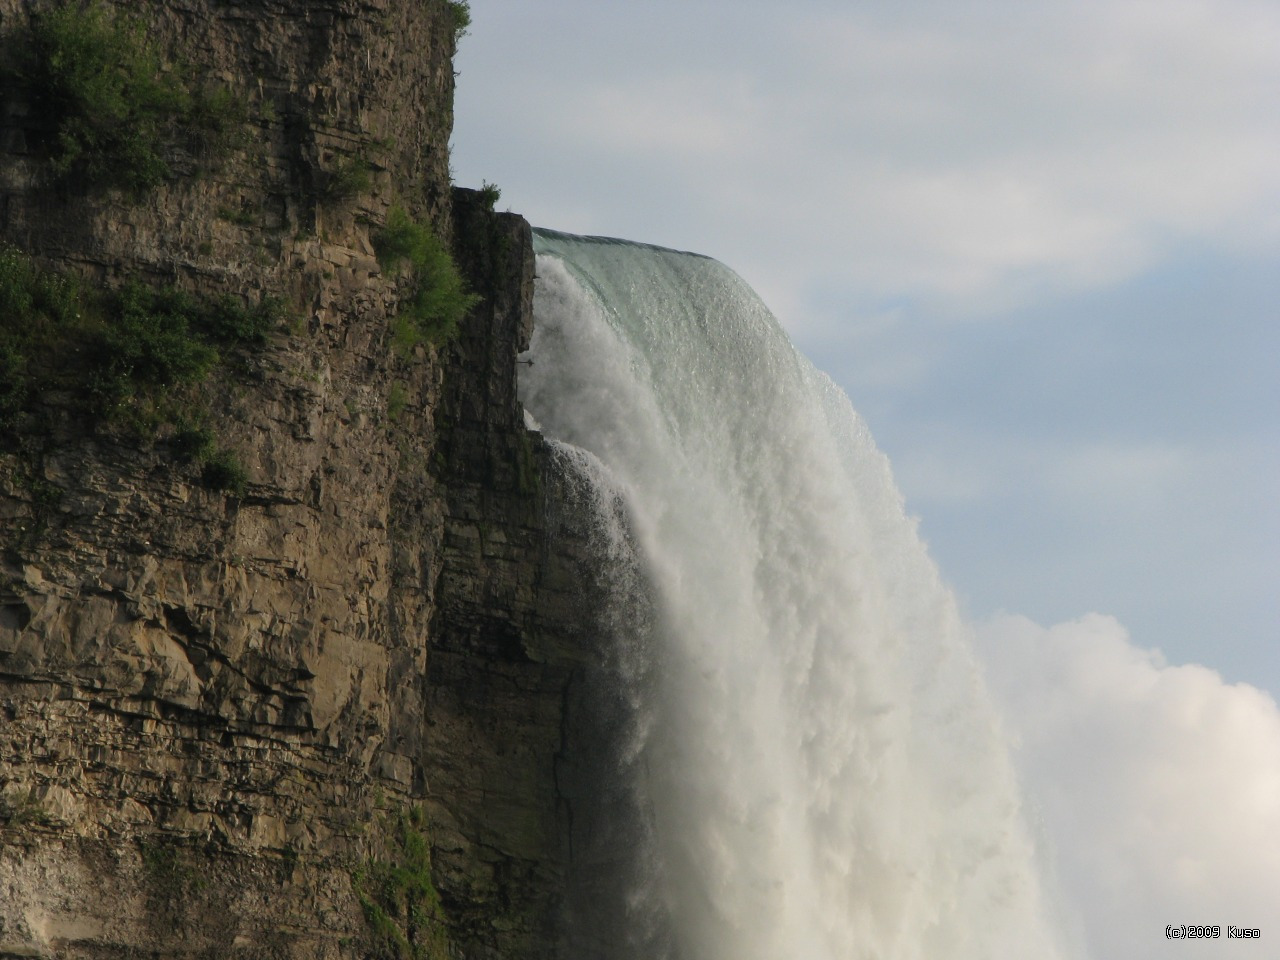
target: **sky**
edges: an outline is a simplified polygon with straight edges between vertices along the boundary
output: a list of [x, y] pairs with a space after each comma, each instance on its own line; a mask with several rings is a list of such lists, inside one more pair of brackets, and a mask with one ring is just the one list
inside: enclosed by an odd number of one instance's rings
[[846, 390], [887, 455], [924, 539], [973, 623], [1036, 807], [1049, 834], [1074, 838], [1058, 855], [1065, 884], [1077, 892], [1093, 956], [1163, 956], [1168, 944], [1150, 939], [1154, 921], [1263, 924], [1262, 908], [1280, 901], [1280, 827], [1280, 487], [1280, 3], [1252, 0], [982, 0], [617, 2], [473, 0], [471, 32], [460, 43], [453, 157], [455, 182], [501, 187], [501, 203], [542, 227], [642, 241], [708, 254], [732, 267], [762, 295], [802, 351]]

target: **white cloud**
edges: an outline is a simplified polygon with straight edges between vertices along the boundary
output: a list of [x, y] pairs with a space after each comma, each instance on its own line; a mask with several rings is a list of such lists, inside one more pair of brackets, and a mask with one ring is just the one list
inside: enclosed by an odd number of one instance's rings
[[1192, 452], [1184, 447], [1165, 443], [1122, 444], [1114, 442], [1091, 442], [1072, 452], [1052, 475], [1053, 483], [1064, 497], [1081, 497], [1091, 500], [1097, 496], [1136, 498], [1148, 501], [1186, 479], [1193, 461]]
[[919, 505], [970, 504], [1018, 495], [1038, 497], [1054, 503], [1059, 513], [1092, 514], [1157, 508], [1184, 491], [1199, 467], [1195, 452], [1185, 445], [1149, 440], [1127, 442], [1097, 439], [1040, 438], [1003, 434], [979, 434], [949, 435], [942, 426], [894, 458], [895, 474]]
[[613, 83], [582, 92], [585, 109], [599, 121], [592, 126], [590, 136], [594, 150], [604, 153], [619, 151], [634, 159], [663, 160], [677, 159], [689, 163], [705, 158], [715, 161], [746, 149], [756, 142], [755, 132], [760, 120], [754, 116], [753, 96], [739, 78], [721, 76], [715, 72], [686, 71], [638, 83]]
[[[1280, 709], [1269, 695], [1246, 684], [1228, 685], [1213, 671], [1198, 665], [1170, 666], [1158, 652], [1133, 647], [1123, 627], [1112, 618], [1094, 614], [1046, 629], [1021, 616], [1001, 616], [980, 630], [980, 647], [990, 680], [1017, 743], [1016, 755], [1031, 797], [1038, 803], [1046, 836], [1054, 849], [1064, 885], [1085, 919], [1085, 933], [1094, 956], [1210, 958], [1273, 956], [1275, 904], [1280, 901]], [[1166, 943], [1165, 924], [1217, 924], [1261, 928], [1262, 942]]]
[[[486, 151], [488, 138], [476, 126], [496, 127], [480, 175], [504, 184], [522, 208], [549, 226], [609, 233], [701, 250], [725, 261], [778, 300], [799, 304], [805, 287], [847, 289], [846, 315], [878, 299], [905, 295], [981, 310], [1005, 307], [1046, 289], [1071, 290], [1114, 282], [1155, 262], [1182, 237], [1223, 245], [1275, 242], [1280, 224], [1280, 126], [1273, 121], [1273, 92], [1280, 83], [1280, 7], [1246, 0], [1044, 3], [840, 5], [808, 0], [782, 8], [760, 5], [750, 11], [709, 2], [643, 9], [566, 3], [554, 13], [520, 4], [481, 4], [474, 33], [512, 32], [512, 46], [494, 51], [503, 64], [471, 64], [463, 44], [459, 146]], [[493, 76], [509, 76], [514, 61], [523, 81], [484, 88]], [[793, 329], [806, 319], [779, 309]]]

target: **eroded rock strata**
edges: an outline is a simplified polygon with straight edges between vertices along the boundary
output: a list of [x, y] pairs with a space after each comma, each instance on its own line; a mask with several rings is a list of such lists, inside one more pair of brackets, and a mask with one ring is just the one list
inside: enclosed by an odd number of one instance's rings
[[[284, 317], [264, 345], [232, 351], [216, 377], [194, 390], [247, 475], [241, 492], [210, 488], [197, 465], [174, 456], [163, 423], [151, 438], [85, 418], [56, 394], [45, 397], [39, 436], [10, 437], [0, 464], [0, 957], [557, 957], [574, 797], [556, 781], [574, 749], [570, 706], [591, 660], [589, 521], [556, 503], [565, 486], [539, 437], [526, 431], [515, 395], [515, 358], [530, 336], [533, 259], [528, 224], [492, 210], [491, 193], [451, 190], [447, 176], [457, 5], [423, 0], [190, 0], [123, 6], [192, 75], [229, 88], [244, 108], [240, 133], [216, 159], [176, 152], [169, 176], [144, 194], [49, 185], [38, 147], [42, 119], [8, 89], [0, 119], [0, 236], [38, 260], [110, 289], [133, 279], [254, 302], [279, 297]], [[407, 281], [378, 265], [373, 238], [394, 205], [449, 236], [465, 277], [481, 296], [453, 340], [396, 345], [392, 331]], [[19, 0], [0, 0], [0, 33], [24, 29], [33, 9]], [[333, 190], [334, 178], [355, 170], [355, 190]]]

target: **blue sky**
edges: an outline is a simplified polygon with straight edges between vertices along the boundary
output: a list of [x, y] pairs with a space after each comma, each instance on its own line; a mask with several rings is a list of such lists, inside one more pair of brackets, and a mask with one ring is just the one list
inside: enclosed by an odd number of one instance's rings
[[[762, 295], [804, 352], [846, 390], [887, 454], [923, 536], [972, 619], [1048, 830], [1073, 837], [1062, 870], [1081, 889], [1088, 926], [1111, 955], [1158, 956], [1168, 945], [1098, 931], [1127, 907], [1152, 921], [1174, 905], [1274, 903], [1280, 896], [1280, 862], [1262, 857], [1280, 827], [1280, 559], [1280, 120], [1280, 7], [1271, 0], [1036, 0], [758, 3], [700, 0], [611, 3], [474, 0], [472, 33], [461, 41], [453, 160], [458, 184], [497, 183], [505, 205], [542, 227], [615, 236], [706, 253], [733, 267]], [[1206, 818], [1204, 798], [1167, 804], [1167, 757], [1186, 756], [1177, 781], [1213, 780], [1221, 794], [1253, 798], [1226, 829]], [[1108, 822], [1087, 818], [1077, 803], [1080, 771], [1088, 767]], [[1075, 736], [1097, 716], [1126, 728]], [[1167, 834], [1152, 829], [1154, 810], [1168, 809]], [[1143, 887], [1142, 903], [1116, 891]]]
[[[1050, 623], [1098, 609], [1119, 617], [1141, 645], [1161, 647], [1173, 661], [1211, 664], [1229, 678], [1280, 690], [1280, 562], [1280, 503], [1275, 496], [1280, 469], [1280, 378], [1276, 377], [1280, 354], [1280, 271], [1272, 258], [1187, 252], [1115, 286], [1030, 304], [972, 326], [927, 322], [863, 335], [828, 333], [813, 352], [831, 359], [833, 371], [875, 429], [941, 566], [977, 616], [1005, 608]], [[876, 381], [875, 367], [886, 356], [890, 367], [916, 365], [911, 374], [884, 385]]]

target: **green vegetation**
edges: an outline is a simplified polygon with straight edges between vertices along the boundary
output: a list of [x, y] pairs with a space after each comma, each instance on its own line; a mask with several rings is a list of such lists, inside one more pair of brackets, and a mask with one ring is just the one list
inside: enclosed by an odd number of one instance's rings
[[540, 498], [542, 489], [542, 479], [530, 432], [526, 431], [520, 434], [520, 446], [517, 452], [517, 489], [524, 494], [530, 494]]
[[407, 390], [404, 382], [394, 381], [389, 390], [387, 404], [387, 417], [393, 423], [397, 422], [402, 414], [407, 404]]
[[90, 347], [86, 362], [87, 384], [94, 399], [113, 405], [151, 393], [154, 388], [166, 388], [203, 381], [219, 358], [217, 350], [193, 329], [198, 309], [190, 297], [177, 291], [157, 291], [132, 281], [116, 294], [98, 305], [105, 315], [100, 322], [78, 324]]
[[449, 944], [443, 908], [431, 878], [430, 847], [425, 831], [427, 818], [421, 808], [413, 808], [383, 821], [384, 857], [373, 857], [353, 875], [353, 884], [373, 936], [375, 955], [380, 960], [448, 960]]
[[244, 497], [248, 481], [248, 473], [234, 452], [224, 448], [214, 448], [204, 461], [201, 477], [203, 483], [211, 489], [224, 491], [238, 497]]
[[168, 444], [171, 451], [181, 462], [195, 462], [201, 464], [201, 481], [207, 488], [228, 492], [238, 497], [243, 497], [247, 488], [248, 474], [235, 452], [219, 445], [214, 431], [202, 422], [192, 423], [180, 416]]
[[166, 838], [143, 839], [138, 846], [145, 877], [156, 893], [168, 899], [174, 899], [204, 890], [207, 884], [205, 877], [196, 866], [191, 863], [191, 855], [173, 840]]
[[17, 90], [31, 105], [31, 114], [43, 125], [33, 133], [36, 144], [47, 157], [55, 180], [66, 185], [123, 188], [137, 193], [154, 186], [171, 174], [167, 155], [175, 145], [206, 149], [226, 147], [232, 126], [243, 119], [243, 109], [229, 89], [206, 89], [183, 76], [184, 70], [166, 66], [157, 46], [146, 37], [143, 25], [96, 1], [84, 6], [64, 2], [34, 15], [29, 32], [12, 30], [3, 40], [0, 75], [4, 88]]
[[244, 208], [236, 208], [228, 206], [219, 206], [216, 211], [216, 217], [239, 226], [254, 226], [258, 219], [252, 211]]
[[169, 442], [170, 448], [179, 459], [185, 462], [193, 461], [203, 463], [212, 459], [218, 451], [215, 433], [205, 423], [190, 423], [181, 418]]
[[420, 327], [410, 315], [402, 313], [394, 317], [391, 322], [392, 334], [392, 345], [396, 355], [403, 359], [407, 360], [411, 358], [415, 347], [426, 339]]
[[324, 198], [330, 200], [348, 199], [369, 192], [372, 186], [372, 168], [369, 161], [359, 155], [342, 159], [333, 170], [327, 173], [323, 189]]
[[479, 191], [482, 201], [485, 207], [489, 212], [493, 212], [497, 203], [501, 196], [501, 192], [498, 186], [487, 181], [482, 181], [482, 185]]
[[38, 801], [15, 795], [0, 795], [0, 827], [18, 828], [29, 826], [49, 826], [54, 822], [44, 805]]
[[[37, 464], [28, 460], [14, 458], [9, 462], [2, 465], [0, 472], [10, 482], [26, 491], [29, 497], [30, 513], [26, 519], [21, 519], [11, 526], [12, 538], [9, 547], [23, 549], [36, 542], [47, 532], [64, 498], [64, 490], [48, 480], [41, 473]], [[4, 804], [0, 801], [0, 821], [5, 818]]]
[[468, 0], [446, 0], [446, 4], [453, 23], [455, 43], [465, 35], [471, 23], [471, 15]]
[[246, 480], [243, 468], [229, 451], [218, 448], [190, 388], [204, 382], [221, 361], [224, 349], [264, 343], [269, 333], [280, 325], [283, 311], [278, 301], [268, 299], [249, 307], [230, 297], [198, 298], [172, 288], [153, 288], [133, 281], [117, 291], [91, 289], [73, 276], [39, 268], [19, 249], [0, 244], [0, 450], [20, 448], [22, 438], [43, 430], [41, 417], [55, 407], [65, 409], [92, 423], [107, 422], [153, 437], [164, 423], [175, 425], [171, 448], [180, 459], [202, 462], [205, 482], [214, 488], [242, 494]]
[[393, 341], [398, 353], [405, 357], [422, 340], [438, 343], [446, 342], [456, 336], [459, 323], [481, 298], [468, 291], [448, 249], [431, 228], [413, 222], [402, 208], [395, 207], [389, 212], [385, 226], [373, 239], [378, 259], [384, 270], [396, 273], [408, 266], [412, 280], [411, 292], [402, 300], [400, 315], [393, 324]]

